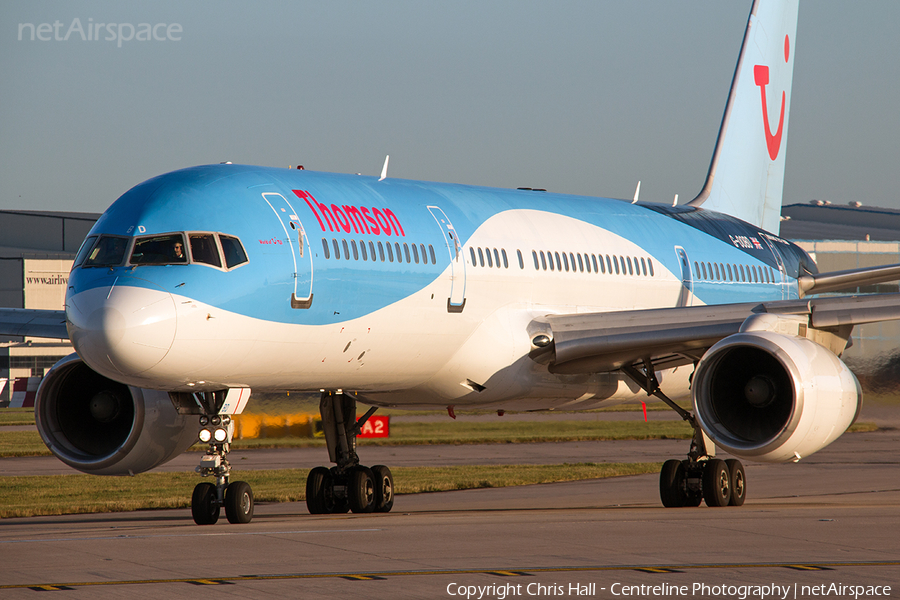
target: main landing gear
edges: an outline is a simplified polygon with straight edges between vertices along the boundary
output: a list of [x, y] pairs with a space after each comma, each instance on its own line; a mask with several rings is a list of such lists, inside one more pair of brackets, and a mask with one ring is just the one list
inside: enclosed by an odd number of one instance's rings
[[[746, 478], [743, 466], [739, 460], [735, 459], [722, 460], [706, 455], [705, 448], [702, 437], [702, 432], [693, 422], [695, 433], [687, 460], [672, 459], [665, 462], [660, 475], [660, 496], [664, 507], [700, 506], [701, 500], [711, 507], [740, 506], [744, 503], [746, 491]], [[700, 446], [696, 443], [699, 434]]]
[[664, 507], [677, 507], [698, 506], [704, 500], [709, 507], [740, 506], [744, 503], [746, 492], [746, 476], [742, 463], [736, 459], [721, 460], [714, 457], [715, 448], [704, 434], [693, 414], [677, 405], [661, 391], [650, 359], [645, 359], [642, 368], [638, 369], [631, 365], [623, 367], [623, 371], [649, 395], [658, 397], [693, 427], [693, 436], [687, 460], [672, 459], [665, 462], [660, 473], [660, 496]]
[[236, 524], [249, 523], [253, 517], [254, 503], [252, 490], [249, 484], [243, 481], [230, 482], [231, 467], [227, 458], [234, 431], [234, 423], [229, 415], [219, 415], [227, 391], [215, 392], [194, 395], [204, 412], [199, 419], [200, 429], [199, 440], [210, 445], [196, 470], [203, 476], [211, 476], [215, 478], [215, 484], [208, 482], [198, 483], [193, 492], [191, 504], [193, 520], [199, 525], [209, 525], [217, 523], [220, 514], [220, 509], [224, 506], [227, 519], [230, 523]]
[[360, 465], [356, 450], [356, 438], [365, 422], [375, 412], [374, 406], [357, 422], [356, 415], [356, 396], [347, 393], [326, 391], [321, 394], [320, 412], [330, 460], [337, 465], [330, 468], [321, 466], [312, 469], [308, 475], [306, 487], [306, 499], [308, 510], [312, 514], [389, 512], [393, 505], [393, 477], [387, 466], [379, 465], [370, 468]]

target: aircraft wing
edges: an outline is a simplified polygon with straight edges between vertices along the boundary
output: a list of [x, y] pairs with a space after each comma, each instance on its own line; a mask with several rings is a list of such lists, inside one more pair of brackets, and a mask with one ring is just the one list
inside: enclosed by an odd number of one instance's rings
[[721, 305], [546, 316], [536, 320], [534, 339], [541, 334], [548, 336], [538, 342], [546, 344], [530, 353], [533, 359], [548, 366], [551, 372], [565, 374], [592, 373], [627, 368], [650, 359], [656, 369], [673, 367], [698, 361], [708, 349], [723, 338], [739, 332], [749, 317], [762, 314], [805, 316], [804, 325], [808, 328], [830, 332], [846, 339], [853, 325], [888, 320], [900, 319], [900, 294], [849, 296]]
[[0, 335], [11, 336], [27, 336], [60, 339], [68, 339], [68, 333], [66, 327], [66, 316], [64, 310], [25, 309], [11, 308], [0, 308]]

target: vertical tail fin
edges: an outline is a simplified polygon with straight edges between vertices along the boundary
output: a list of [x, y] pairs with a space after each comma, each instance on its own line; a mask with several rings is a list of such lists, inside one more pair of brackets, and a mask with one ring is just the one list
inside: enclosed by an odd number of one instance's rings
[[777, 233], [780, 225], [780, 219], [794, 57], [794, 48], [799, 0], [754, 0], [707, 179], [701, 193], [688, 204], [725, 213]]

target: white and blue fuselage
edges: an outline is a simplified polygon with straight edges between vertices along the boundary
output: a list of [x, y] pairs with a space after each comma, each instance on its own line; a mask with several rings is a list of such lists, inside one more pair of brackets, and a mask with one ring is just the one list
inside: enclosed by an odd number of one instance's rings
[[[799, 265], [814, 269], [801, 249], [748, 223], [707, 210], [546, 193], [224, 164], [191, 168], [156, 177], [129, 190], [104, 213], [87, 238], [70, 277], [66, 305], [69, 334], [81, 358], [102, 375], [138, 387], [183, 392], [245, 387], [261, 390], [349, 390], [386, 405], [419, 406], [447, 405], [534, 408], [587, 408], [634, 398], [638, 390], [619, 374], [558, 375], [530, 359], [529, 323], [543, 315], [586, 313], [797, 298]], [[180, 239], [185, 249], [184, 258], [166, 253]], [[686, 392], [685, 376], [673, 395]]]

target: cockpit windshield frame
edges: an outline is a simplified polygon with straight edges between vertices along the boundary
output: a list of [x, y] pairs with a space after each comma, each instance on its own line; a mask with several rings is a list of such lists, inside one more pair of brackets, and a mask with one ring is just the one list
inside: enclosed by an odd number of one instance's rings
[[135, 237], [130, 251], [128, 264], [132, 266], [152, 266], [192, 264], [201, 265], [225, 271], [232, 270], [250, 262], [240, 239], [235, 236], [221, 233], [204, 231], [187, 231], [185, 232], [172, 232]]
[[83, 251], [87, 254], [82, 259], [82, 267], [113, 267], [120, 266], [124, 260], [132, 238], [123, 236], [107, 235], [103, 234], [96, 238], [90, 250], [84, 250], [87, 246], [87, 241], [79, 253], [80, 257]]
[[130, 255], [129, 264], [138, 266], [145, 265], [175, 265], [188, 264], [188, 255], [185, 240], [185, 235], [181, 232], [168, 233], [136, 237]]

